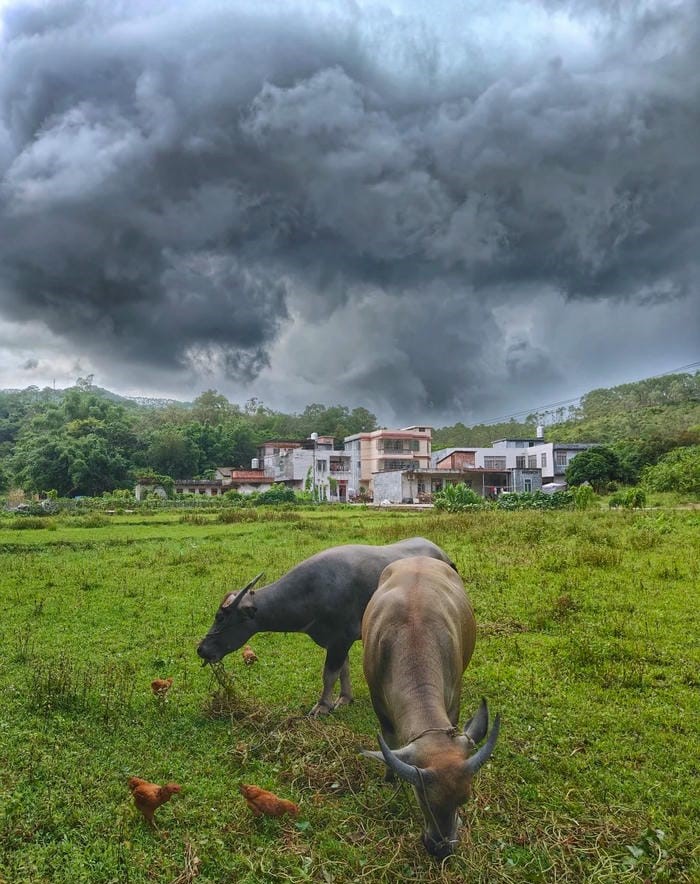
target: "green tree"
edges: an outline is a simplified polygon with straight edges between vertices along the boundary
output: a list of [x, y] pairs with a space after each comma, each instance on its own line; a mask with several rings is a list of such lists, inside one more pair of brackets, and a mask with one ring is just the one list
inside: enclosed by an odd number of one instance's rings
[[174, 427], [166, 427], [152, 433], [144, 458], [144, 465], [153, 469], [156, 473], [168, 475], [177, 478], [188, 478], [199, 474], [199, 469], [201, 452], [196, 442], [182, 428]]
[[240, 412], [237, 406], [233, 406], [225, 396], [212, 389], [209, 389], [198, 396], [194, 401], [192, 405], [192, 416], [195, 420], [206, 424], [215, 425], [220, 424], [235, 414]]
[[15, 460], [17, 481], [26, 491], [39, 492], [47, 488], [55, 488], [61, 497], [77, 495], [96, 496], [128, 480], [129, 465], [125, 457], [105, 440], [92, 433], [77, 439], [64, 434], [58, 437], [41, 435], [28, 437], [19, 447]]
[[580, 485], [587, 481], [598, 493], [608, 482], [620, 478], [620, 466], [616, 455], [611, 449], [603, 446], [599, 446], [579, 452], [566, 469], [566, 480], [569, 485]]

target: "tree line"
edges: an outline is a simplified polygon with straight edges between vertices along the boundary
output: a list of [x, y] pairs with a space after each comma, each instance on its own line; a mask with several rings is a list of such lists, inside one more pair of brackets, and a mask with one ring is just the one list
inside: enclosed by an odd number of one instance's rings
[[175, 402], [156, 408], [118, 400], [112, 395], [84, 383], [65, 391], [31, 389], [0, 392], [0, 490], [18, 486], [31, 493], [54, 491], [61, 497], [81, 495], [96, 496], [113, 489], [131, 486], [139, 475], [159, 474], [177, 478], [206, 478], [218, 466], [249, 468], [260, 443], [270, 439], [304, 440], [313, 432], [335, 436], [341, 443], [344, 436], [376, 428], [376, 416], [363, 407], [308, 405], [299, 415], [273, 411], [254, 398], [241, 407], [214, 390], [205, 391], [190, 405]]

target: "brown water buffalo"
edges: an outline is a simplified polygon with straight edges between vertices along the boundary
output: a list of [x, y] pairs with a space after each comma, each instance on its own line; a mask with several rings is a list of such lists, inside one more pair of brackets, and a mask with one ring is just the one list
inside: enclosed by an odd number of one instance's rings
[[362, 622], [365, 673], [373, 705], [381, 726], [380, 751], [363, 751], [366, 756], [384, 762], [389, 770], [413, 786], [424, 817], [423, 843], [430, 853], [441, 860], [453, 852], [459, 824], [458, 808], [470, 798], [472, 778], [493, 753], [500, 727], [500, 715], [496, 717], [485, 744], [476, 748], [488, 733], [488, 711], [485, 699], [461, 732], [457, 729], [463, 673], [472, 656], [476, 634], [475, 616], [461, 579], [453, 568], [434, 558], [414, 557], [394, 562], [383, 570], [377, 589], [368, 604]]

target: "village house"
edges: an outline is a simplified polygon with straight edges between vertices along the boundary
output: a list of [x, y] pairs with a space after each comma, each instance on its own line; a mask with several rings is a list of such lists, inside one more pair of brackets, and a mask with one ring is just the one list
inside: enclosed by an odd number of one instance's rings
[[258, 447], [258, 456], [256, 460], [264, 471], [277, 483], [283, 484], [297, 491], [311, 491], [318, 499], [342, 502], [348, 500], [351, 455], [345, 449], [335, 449], [335, 437], [313, 434], [309, 439], [295, 442], [271, 440]]
[[598, 443], [561, 443], [545, 442], [543, 432], [535, 438], [500, 439], [493, 442], [491, 447], [457, 448], [443, 449], [433, 452], [431, 460], [433, 468], [450, 470], [455, 469], [469, 470], [475, 468], [504, 470], [511, 471], [522, 470], [539, 472], [542, 484], [565, 484], [566, 468], [574, 457], [582, 451], [593, 447]]
[[174, 489], [176, 494], [188, 494], [210, 496], [220, 496], [229, 490], [236, 490], [243, 494], [249, 494], [255, 491], [264, 491], [270, 488], [274, 480], [262, 470], [258, 469], [245, 470], [228, 467], [219, 467], [215, 470], [213, 479], [180, 479], [174, 480]]
[[380, 429], [375, 431], [355, 434], [344, 438], [345, 451], [350, 455], [350, 472], [349, 493], [351, 497], [367, 493], [373, 493], [373, 481], [376, 474], [391, 471], [426, 469], [430, 467], [432, 428], [427, 426], [412, 426], [400, 429]]

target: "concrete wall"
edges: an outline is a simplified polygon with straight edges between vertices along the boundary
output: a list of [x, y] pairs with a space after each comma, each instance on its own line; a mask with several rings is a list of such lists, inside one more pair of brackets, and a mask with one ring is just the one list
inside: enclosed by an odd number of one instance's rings
[[541, 490], [542, 482], [542, 475], [539, 469], [515, 469], [512, 473], [512, 491], [521, 493], [527, 490], [524, 482], [528, 481], [530, 485], [529, 490], [533, 492]]
[[386, 499], [393, 503], [401, 503], [404, 497], [411, 496], [408, 488], [404, 494], [404, 485], [408, 484], [404, 479], [405, 474], [400, 471], [385, 471], [387, 472], [376, 473], [373, 478], [374, 492], [374, 503], [380, 503]]

